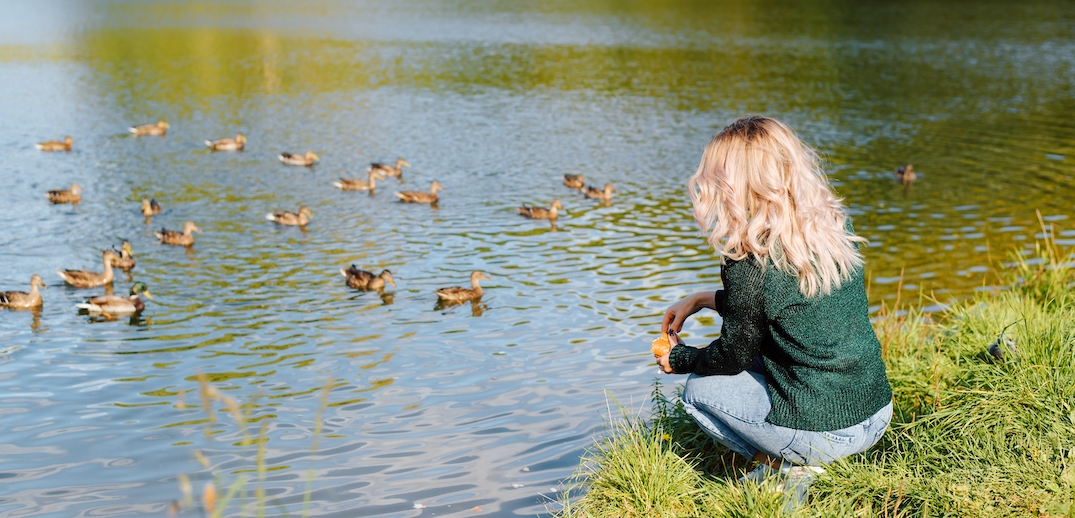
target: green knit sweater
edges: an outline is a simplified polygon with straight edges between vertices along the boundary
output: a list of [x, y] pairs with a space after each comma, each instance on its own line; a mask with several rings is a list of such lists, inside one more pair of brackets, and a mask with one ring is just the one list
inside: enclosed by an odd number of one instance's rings
[[798, 278], [775, 269], [771, 261], [764, 267], [755, 259], [749, 257], [739, 261], [728, 261], [721, 268], [725, 290], [716, 292], [716, 309], [723, 318], [721, 336], [703, 349], [678, 344], [671, 350], [670, 363], [675, 372], [703, 375], [731, 375], [745, 371], [759, 355], [768, 371], [766, 378], [772, 405], [766, 421], [777, 425], [801, 430], [828, 431], [849, 427], [865, 420], [890, 402], [892, 395], [880, 353], [880, 344], [869, 320], [863, 273], [861, 269], [830, 294], [807, 298], [799, 291]]

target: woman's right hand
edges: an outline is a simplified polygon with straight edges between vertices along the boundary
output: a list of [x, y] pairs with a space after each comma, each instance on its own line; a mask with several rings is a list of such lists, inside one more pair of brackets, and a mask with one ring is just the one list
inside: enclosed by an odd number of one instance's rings
[[699, 311], [707, 305], [704, 302], [704, 297], [710, 297], [710, 303], [712, 303], [713, 293], [707, 292], [703, 292], [690, 295], [677, 302], [667, 309], [664, 315], [661, 332], [666, 335], [669, 329], [680, 332], [686, 319]]

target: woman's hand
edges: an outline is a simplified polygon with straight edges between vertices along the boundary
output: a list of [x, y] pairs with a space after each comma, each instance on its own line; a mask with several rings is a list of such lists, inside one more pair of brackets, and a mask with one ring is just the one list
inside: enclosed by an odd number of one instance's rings
[[663, 373], [668, 374], [675, 374], [675, 373], [670, 364], [670, 354], [667, 354], [657, 359], [658, 366]]
[[[666, 374], [676, 374], [676, 373], [670, 364], [670, 353], [662, 356], [657, 359], [657, 362], [662, 372]], [[669, 330], [667, 334], [672, 347], [685, 343], [682, 340], [674, 330]]]
[[670, 329], [678, 332], [682, 330], [683, 324], [686, 319], [706, 307], [713, 308], [714, 304], [714, 292], [701, 292], [686, 297], [674, 304], [666, 310], [662, 323], [662, 333], [667, 333]]

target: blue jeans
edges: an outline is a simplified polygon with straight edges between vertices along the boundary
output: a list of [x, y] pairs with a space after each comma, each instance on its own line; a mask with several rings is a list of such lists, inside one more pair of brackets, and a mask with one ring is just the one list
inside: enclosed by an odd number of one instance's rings
[[866, 451], [879, 440], [887, 428], [892, 416], [892, 402], [862, 422], [843, 429], [828, 431], [809, 431], [783, 427], [765, 421], [771, 407], [764, 371], [759, 360], [750, 369], [735, 375], [690, 376], [686, 383], [682, 398], [686, 411], [696, 420], [706, 433], [731, 450], [751, 458], [759, 451], [794, 464], [805, 465], [818, 465]]

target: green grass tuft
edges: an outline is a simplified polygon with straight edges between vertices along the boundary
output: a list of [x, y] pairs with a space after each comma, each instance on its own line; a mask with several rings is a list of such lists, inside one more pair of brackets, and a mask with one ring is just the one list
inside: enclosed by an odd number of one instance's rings
[[[869, 453], [830, 464], [811, 489], [808, 504], [792, 513], [796, 516], [975, 517], [1026, 516], [1075, 517], [1075, 289], [1072, 257], [1062, 255], [1051, 240], [1052, 229], [1044, 227], [1047, 240], [1033, 260], [1018, 255], [1008, 275], [1013, 289], [984, 293], [935, 316], [897, 306], [882, 309], [875, 323], [893, 388], [896, 412], [890, 430]], [[666, 399], [658, 384], [653, 393], [653, 413], [647, 418], [625, 415], [612, 423], [611, 431], [588, 452], [558, 515], [564, 518], [588, 517], [779, 516], [783, 497], [765, 485], [741, 484], [736, 481], [748, 465], [708, 439], [677, 400]], [[999, 360], [987, 352], [1001, 334], [1014, 340], [1016, 351]]]

